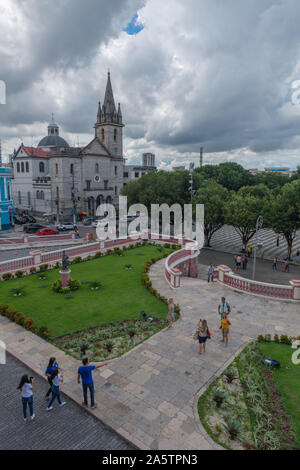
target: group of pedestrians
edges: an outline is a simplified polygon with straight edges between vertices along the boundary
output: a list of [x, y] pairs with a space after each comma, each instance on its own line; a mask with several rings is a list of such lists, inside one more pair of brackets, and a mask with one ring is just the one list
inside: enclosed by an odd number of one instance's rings
[[[58, 401], [59, 407], [64, 407], [67, 403], [61, 400], [61, 386], [63, 382], [63, 371], [54, 357], [51, 357], [45, 371], [45, 375], [50, 386], [45, 396], [46, 401], [49, 401], [48, 405], [46, 409], [49, 413], [53, 409], [53, 405], [56, 399]], [[82, 383], [83, 397], [82, 406], [88, 407], [88, 390], [90, 393], [91, 409], [97, 409], [97, 403], [95, 403], [95, 392], [92, 372], [96, 369], [106, 366], [109, 363], [104, 363], [96, 366], [94, 365], [89, 365], [89, 361], [88, 358], [83, 358], [82, 365], [78, 369], [78, 373], [77, 378], [78, 384]], [[34, 421], [35, 417], [33, 402], [33, 397], [34, 379], [26, 374], [23, 375], [17, 388], [21, 393], [23, 412], [23, 418], [25, 423], [27, 420], [27, 409], [29, 408], [30, 419]]]
[[[228, 318], [230, 314], [231, 310], [230, 304], [227, 302], [225, 297], [222, 297], [220, 302], [218, 306], [218, 312], [220, 320], [220, 327], [222, 335], [221, 341], [228, 345], [229, 335], [229, 331], [231, 323]], [[211, 339], [211, 333], [208, 326], [206, 319], [200, 319], [197, 325], [196, 330], [193, 336], [193, 338], [199, 342], [199, 349], [198, 354], [200, 355], [206, 351], [206, 343], [208, 339]]]
[[243, 256], [239, 255], [235, 255], [234, 257], [234, 261], [235, 269], [238, 271], [242, 269], [245, 270], [247, 269], [248, 259], [247, 255], [245, 254], [241, 255]]

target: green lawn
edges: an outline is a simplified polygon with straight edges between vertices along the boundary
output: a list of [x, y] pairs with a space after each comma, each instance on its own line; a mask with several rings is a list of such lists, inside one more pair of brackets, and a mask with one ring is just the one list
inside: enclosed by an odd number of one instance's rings
[[[104, 324], [120, 321], [141, 318], [140, 311], [145, 310], [147, 314], [159, 318], [164, 318], [167, 314], [167, 307], [150, 293], [141, 283], [141, 273], [146, 261], [161, 254], [155, 246], [145, 246], [125, 251], [123, 257], [112, 255], [70, 266], [72, 278], [82, 281], [100, 281], [102, 285], [101, 289], [97, 291], [91, 291], [88, 285], [83, 284], [79, 290], [71, 294], [73, 298], [68, 299], [62, 294], [54, 293], [51, 289], [52, 282], [59, 278], [59, 269], [52, 270], [45, 273], [47, 280], [39, 280], [37, 275], [28, 276], [22, 279], [18, 279], [2, 282], [0, 286], [0, 303], [5, 303], [11, 308], [16, 308], [25, 315], [33, 318], [38, 325], [45, 325], [51, 330], [50, 337], [54, 338]], [[25, 286], [24, 296], [15, 298], [11, 292], [11, 288]], [[133, 265], [133, 270], [129, 271], [124, 268], [125, 264]], [[48, 287], [42, 288], [42, 284]]]
[[299, 448], [300, 448], [300, 365], [294, 365], [292, 362], [292, 355], [294, 351], [291, 346], [275, 343], [259, 343], [258, 346], [264, 356], [278, 360], [281, 365], [280, 369], [272, 372], [277, 389], [282, 397], [282, 401], [288, 413], [289, 413], [293, 428], [296, 434], [296, 441]]

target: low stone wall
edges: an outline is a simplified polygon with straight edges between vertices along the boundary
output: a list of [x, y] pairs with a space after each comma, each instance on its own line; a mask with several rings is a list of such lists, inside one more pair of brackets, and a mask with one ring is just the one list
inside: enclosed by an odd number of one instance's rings
[[167, 281], [172, 288], [176, 289], [181, 287], [181, 277], [184, 276], [195, 278], [199, 277], [198, 276], [198, 257], [200, 252], [198, 246], [196, 242], [186, 240], [182, 243], [185, 244], [183, 248], [173, 253], [166, 259], [165, 266], [165, 277]]
[[281, 300], [296, 301], [300, 302], [300, 280], [296, 280], [290, 281], [290, 286], [286, 285], [279, 285], [250, 280], [236, 275], [232, 271], [227, 265], [220, 265], [216, 271], [218, 281], [226, 286], [238, 291], [242, 291], [249, 294], [271, 298], [275, 300]]

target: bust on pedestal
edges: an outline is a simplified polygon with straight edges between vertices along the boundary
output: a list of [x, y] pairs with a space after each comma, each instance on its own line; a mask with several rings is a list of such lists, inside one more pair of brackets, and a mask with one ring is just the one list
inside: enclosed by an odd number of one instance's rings
[[65, 252], [66, 251], [63, 251], [62, 256], [62, 269], [60, 272], [61, 277], [62, 287], [66, 288], [68, 287], [68, 283], [70, 280], [70, 275], [71, 271], [68, 267], [68, 257]]

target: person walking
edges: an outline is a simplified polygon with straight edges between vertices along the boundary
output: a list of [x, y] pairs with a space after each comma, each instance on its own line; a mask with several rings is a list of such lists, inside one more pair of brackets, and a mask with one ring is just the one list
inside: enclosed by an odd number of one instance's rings
[[197, 326], [198, 335], [199, 345], [199, 350], [198, 354], [202, 354], [202, 346], [203, 348], [203, 353], [205, 353], [206, 343], [207, 339], [210, 338], [210, 334], [208, 328], [207, 321], [205, 320], [201, 320], [201, 318]]
[[235, 255], [234, 258], [234, 266], [236, 270], [237, 268], [237, 255]]
[[[222, 322], [222, 319], [224, 314], [229, 315], [231, 311], [230, 304], [227, 302], [225, 297], [222, 297], [218, 307], [218, 312], [220, 316]], [[221, 324], [220, 329], [222, 328], [222, 323]]]
[[300, 251], [298, 250], [296, 254], [295, 262], [298, 264], [300, 263]]
[[23, 418], [25, 423], [27, 420], [27, 407], [28, 405], [29, 409], [31, 420], [34, 420], [35, 416], [33, 409], [33, 389], [34, 381], [33, 377], [28, 377], [27, 373], [26, 375], [23, 375], [17, 388], [17, 389], [21, 391], [22, 402], [23, 408]]
[[45, 399], [48, 400], [52, 392], [52, 387], [53, 383], [51, 377], [53, 371], [59, 367], [55, 357], [51, 357], [49, 360], [49, 362], [45, 372], [45, 374], [47, 377], [48, 382], [50, 386], [50, 387], [46, 394]]
[[285, 272], [289, 273], [290, 271], [290, 263], [288, 259], [285, 260], [284, 268], [284, 272]]
[[175, 320], [175, 305], [172, 298], [170, 298], [168, 304], [168, 312], [167, 319], [169, 322], [168, 329], [172, 328], [173, 324], [173, 323]]
[[249, 246], [247, 250], [248, 254], [248, 258], [252, 257], [251, 256], [252, 248]]
[[273, 260], [272, 267], [273, 271], [277, 271], [278, 258], [275, 256]]
[[213, 264], [210, 264], [208, 268], [208, 284], [211, 280], [212, 283], [214, 280], [214, 272], [215, 268], [214, 268]]
[[53, 408], [53, 404], [56, 398], [58, 402], [60, 407], [62, 407], [67, 403], [61, 401], [60, 390], [60, 386], [63, 381], [63, 378], [58, 369], [57, 367], [56, 369], [54, 369], [51, 375], [52, 387], [51, 386], [52, 393], [52, 397], [47, 408], [47, 411], [51, 411]]
[[88, 402], [87, 391], [88, 389], [90, 392], [91, 404], [91, 408], [94, 409], [98, 407], [94, 400], [94, 384], [92, 375], [92, 371], [105, 366], [109, 363], [104, 363], [97, 366], [93, 365], [89, 365], [89, 361], [88, 358], [83, 358], [82, 363], [83, 365], [78, 368], [78, 385], [82, 380], [82, 385], [84, 401], [82, 403], [83, 406], [88, 406]]
[[248, 259], [246, 255], [243, 255], [242, 260], [242, 269], [245, 270], [247, 269]]
[[228, 343], [229, 331], [229, 327], [231, 324], [226, 314], [224, 312], [222, 319], [221, 324], [222, 322], [222, 341], [225, 342], [226, 346]]
[[241, 266], [241, 260], [242, 260], [240, 255], [238, 255], [236, 259], [236, 266], [237, 270], [240, 270]]
[[276, 246], [279, 247], [280, 243], [280, 239], [279, 234], [276, 241]]
[[264, 251], [262, 251], [261, 256], [261, 261], [263, 264], [264, 260]]

